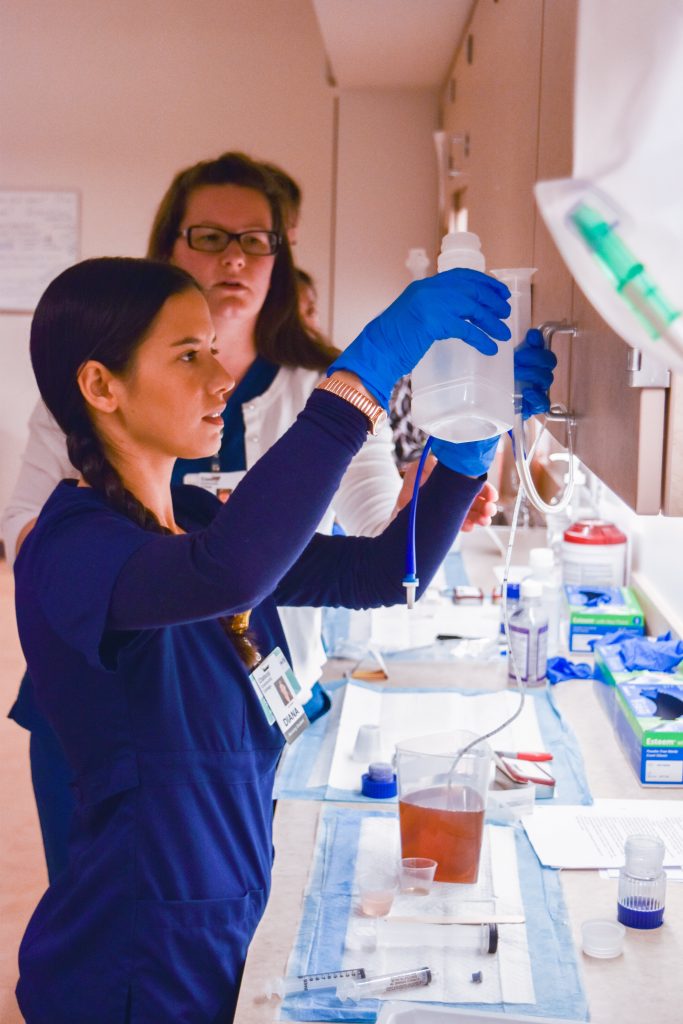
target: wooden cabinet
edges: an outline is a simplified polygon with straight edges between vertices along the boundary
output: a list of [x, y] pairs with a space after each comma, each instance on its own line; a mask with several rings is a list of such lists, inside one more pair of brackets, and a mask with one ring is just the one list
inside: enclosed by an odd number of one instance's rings
[[[572, 171], [572, 129], [577, 0], [477, 0], [442, 97], [441, 114], [445, 136], [464, 138], [467, 144], [453, 150], [458, 159], [447, 187], [468, 214], [468, 228], [480, 235], [488, 266], [534, 266], [533, 322], [564, 321], [576, 324], [576, 336], [556, 334], [553, 345], [559, 360], [552, 397], [578, 415], [574, 449], [579, 458], [637, 513], [683, 515], [683, 474], [680, 453], [683, 442], [683, 380], [674, 379], [671, 389], [630, 387], [628, 371], [629, 346], [606, 325], [573, 281], [544, 224], [533, 197], [533, 184], [538, 180], [568, 177]], [[551, 430], [560, 444], [565, 442], [564, 427], [556, 424]]]

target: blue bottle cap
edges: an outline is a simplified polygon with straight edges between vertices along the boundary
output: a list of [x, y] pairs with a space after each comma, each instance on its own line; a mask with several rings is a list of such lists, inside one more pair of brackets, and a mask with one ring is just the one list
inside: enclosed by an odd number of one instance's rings
[[363, 795], [375, 799], [387, 799], [397, 795], [397, 781], [392, 766], [384, 763], [375, 763], [370, 765], [367, 773], [363, 773], [361, 790]]

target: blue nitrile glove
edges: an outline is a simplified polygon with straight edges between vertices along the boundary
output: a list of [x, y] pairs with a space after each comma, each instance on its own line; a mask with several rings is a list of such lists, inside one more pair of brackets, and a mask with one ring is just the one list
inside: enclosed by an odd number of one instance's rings
[[553, 657], [547, 659], [547, 676], [550, 684], [556, 684], [565, 680], [579, 678], [591, 678], [593, 674], [593, 669], [588, 663], [582, 662], [574, 662], [568, 659], [561, 657]]
[[432, 454], [445, 466], [463, 475], [471, 477], [477, 477], [486, 473], [494, 459], [500, 437], [496, 436], [484, 440], [456, 443], [433, 438], [431, 448]]
[[524, 340], [514, 351], [514, 373], [516, 388], [521, 388], [522, 398], [522, 415], [525, 420], [531, 416], [548, 411], [550, 406], [549, 398], [547, 393], [553, 382], [553, 371], [557, 363], [557, 358], [554, 353], [544, 347], [543, 337], [539, 330], [532, 328], [527, 333]]
[[[630, 671], [649, 671], [672, 672], [683, 660], [683, 641], [671, 640], [671, 633], [666, 633], [655, 640], [644, 636], [625, 636], [618, 643], [618, 648], [625, 670]], [[614, 647], [614, 641], [610, 641]]]
[[494, 339], [505, 341], [510, 338], [509, 328], [501, 321], [510, 316], [509, 290], [503, 283], [480, 272], [458, 268], [412, 282], [388, 308], [365, 327], [359, 335], [329, 368], [328, 375], [342, 369], [353, 372], [384, 407], [387, 408], [395, 381], [412, 371], [434, 340], [454, 337], [462, 340], [488, 355], [494, 354], [498, 347]]

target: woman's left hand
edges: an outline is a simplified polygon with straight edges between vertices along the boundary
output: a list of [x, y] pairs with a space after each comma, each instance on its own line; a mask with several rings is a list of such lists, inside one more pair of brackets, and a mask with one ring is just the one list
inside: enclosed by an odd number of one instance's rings
[[[475, 526], [489, 526], [497, 510], [498, 493], [495, 487], [487, 481], [483, 485], [479, 493], [475, 498], [460, 529], [460, 532], [471, 532]], [[398, 512], [410, 502], [413, 492], [419, 460], [416, 460], [407, 467], [403, 479], [403, 483], [392, 516], [392, 520]], [[421, 487], [429, 477], [438, 460], [430, 454], [425, 461], [421, 481]]]
[[550, 406], [548, 393], [553, 381], [553, 372], [558, 361], [556, 355], [545, 347], [542, 335], [539, 330], [532, 328], [527, 333], [524, 340], [514, 351], [514, 372], [516, 391], [521, 386], [523, 420], [540, 413], [547, 412]]

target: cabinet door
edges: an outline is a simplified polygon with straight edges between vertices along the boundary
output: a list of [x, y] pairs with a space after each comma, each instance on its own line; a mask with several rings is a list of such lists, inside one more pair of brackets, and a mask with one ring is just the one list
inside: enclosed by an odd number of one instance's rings
[[667, 407], [662, 511], [665, 515], [683, 516], [683, 374], [672, 374], [671, 383], [667, 398]]
[[456, 58], [442, 107], [442, 124], [447, 135], [465, 136], [468, 142], [457, 147], [460, 176], [450, 179], [451, 193], [459, 190], [462, 182], [466, 183], [460, 198], [468, 210], [468, 229], [479, 234], [488, 268], [532, 266], [534, 206], [532, 186], [535, 179], [541, 31], [539, 0], [479, 0]]
[[635, 511], [642, 514], [657, 514], [661, 509], [666, 390], [662, 388], [636, 388], [628, 386], [628, 366], [629, 346], [608, 327], [577, 286], [574, 286], [573, 319], [577, 326], [577, 333], [572, 342], [570, 405], [577, 418], [574, 452], [600, 479]]
[[[535, 180], [549, 180], [569, 177], [572, 172], [573, 148], [572, 125], [575, 48], [578, 0], [562, 0], [561, 3], [537, 3], [537, 10], [542, 21], [543, 37], [541, 60], [541, 79], [538, 124], [538, 144]], [[572, 313], [573, 279], [548, 230], [538, 208], [534, 202], [534, 236], [532, 265], [537, 268], [533, 279], [532, 316], [535, 325], [553, 321], [571, 321]], [[569, 408], [570, 398], [570, 370], [572, 354], [571, 335], [556, 333], [552, 345], [558, 359], [551, 400]], [[549, 428], [561, 445], [566, 443], [565, 426], [557, 424]]]

